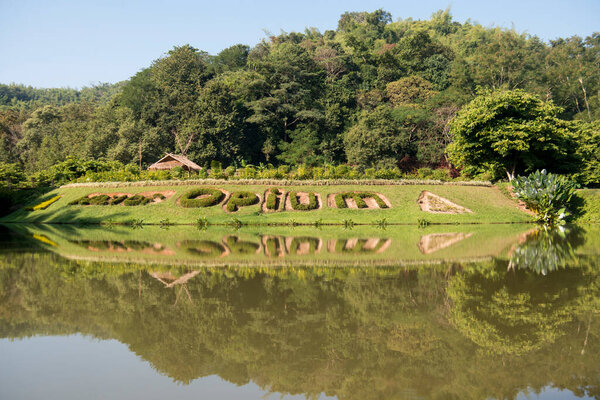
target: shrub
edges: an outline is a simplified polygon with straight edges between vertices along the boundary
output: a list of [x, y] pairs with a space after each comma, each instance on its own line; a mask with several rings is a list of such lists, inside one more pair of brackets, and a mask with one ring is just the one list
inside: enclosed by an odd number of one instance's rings
[[236, 212], [240, 207], [247, 206], [257, 204], [259, 201], [259, 197], [255, 193], [243, 191], [238, 192], [233, 192], [226, 206], [226, 210], [230, 212]]
[[63, 196], [58, 195], [56, 196], [51, 198], [32, 207], [28, 208], [28, 209], [32, 211], [43, 210], [47, 208], [52, 204], [60, 199]]
[[123, 203], [126, 206], [132, 206], [145, 205], [151, 202], [151, 199], [142, 195], [138, 194], [124, 200]]
[[122, 195], [120, 196], [113, 197], [111, 201], [110, 202], [111, 205], [117, 205], [121, 203], [129, 197], [126, 195]]
[[277, 210], [279, 205], [279, 196], [281, 193], [278, 189], [274, 188], [267, 192], [266, 203], [266, 208], [270, 210]]
[[317, 209], [318, 207], [317, 197], [315, 193], [312, 192], [308, 193], [309, 200], [309, 204], [303, 204], [299, 202], [298, 196], [296, 191], [291, 191], [289, 195], [291, 205], [294, 210], [300, 210], [304, 211]]
[[88, 196], [87, 195], [72, 201], [67, 204], [69, 205], [88, 205], [90, 204], [90, 200]]
[[538, 221], [547, 224], [553, 224], [563, 222], [570, 214], [567, 208], [575, 191], [577, 184], [563, 177], [549, 173], [545, 170], [535, 172], [526, 177], [516, 177], [512, 182], [515, 196], [526, 204], [527, 208], [531, 210], [536, 216]]
[[374, 199], [378, 206], [383, 209], [388, 207], [386, 203], [381, 198], [378, 194], [371, 192], [360, 192], [356, 193], [352, 192], [345, 192], [336, 194], [335, 201], [337, 208], [347, 208], [346, 199], [350, 198], [354, 200], [358, 208], [367, 208], [367, 204], [363, 199], [370, 198]]
[[[224, 198], [224, 194], [221, 190], [215, 189], [202, 188], [198, 189], [194, 189], [187, 192], [180, 198], [180, 203], [183, 207], [190, 208], [208, 207], [213, 206], [221, 202]], [[198, 196], [208, 195], [208, 197], [198, 198]]]
[[156, 193], [153, 195], [153, 199], [157, 199], [164, 200], [167, 198], [162, 194], [160, 193]]
[[111, 198], [107, 195], [104, 194], [95, 196], [89, 198], [89, 205], [108, 205]]

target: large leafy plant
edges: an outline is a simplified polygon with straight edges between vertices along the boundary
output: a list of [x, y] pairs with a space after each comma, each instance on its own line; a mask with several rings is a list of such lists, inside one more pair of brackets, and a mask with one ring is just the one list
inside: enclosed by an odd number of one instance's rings
[[544, 169], [533, 173], [526, 177], [516, 177], [512, 182], [514, 193], [518, 199], [522, 200], [531, 211], [536, 215], [538, 222], [551, 225], [564, 222], [569, 215], [568, 206], [577, 187], [577, 184], [561, 176], [549, 173]]

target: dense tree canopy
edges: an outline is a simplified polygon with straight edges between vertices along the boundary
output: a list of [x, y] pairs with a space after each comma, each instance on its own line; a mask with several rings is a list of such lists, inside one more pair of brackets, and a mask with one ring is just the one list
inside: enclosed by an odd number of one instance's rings
[[[494, 98], [502, 99], [513, 90], [536, 111], [523, 111], [517, 124], [507, 121], [512, 117], [483, 113], [499, 125], [479, 124], [483, 131], [508, 137], [515, 137], [526, 124], [529, 139], [484, 150], [489, 143], [462, 143], [454, 128], [455, 145], [450, 150], [452, 162], [468, 167], [465, 172], [475, 174], [486, 163], [521, 172], [540, 167], [573, 173], [577, 172], [564, 153], [584, 157], [593, 170], [598, 163], [597, 154], [589, 151], [582, 155], [563, 145], [560, 132], [567, 125], [576, 136], [595, 129], [590, 123], [600, 118], [600, 34], [562, 38], [546, 43], [536, 37], [509, 30], [453, 21], [448, 10], [435, 13], [429, 20], [400, 19], [396, 21], [385, 11], [343, 13], [335, 30], [323, 32], [313, 29], [270, 36], [252, 47], [238, 43], [212, 56], [189, 45], [175, 47], [125, 82], [82, 89], [38, 89], [17, 85], [0, 85], [0, 162], [19, 163], [29, 172], [39, 171], [72, 155], [84, 159], [100, 157], [145, 167], [167, 152], [183, 153], [201, 165], [209, 166], [212, 160], [234, 165], [266, 163], [352, 164], [362, 169], [381, 165], [405, 168], [447, 166], [445, 149], [451, 138], [448, 125], [457, 110], [477, 98], [482, 89], [502, 92]], [[459, 152], [470, 145], [479, 146], [478, 162]], [[485, 99], [478, 99], [457, 119], [464, 122], [469, 110], [474, 116]], [[508, 160], [533, 148], [535, 154], [512, 165]], [[571, 120], [582, 120], [581, 124], [566, 124]]]

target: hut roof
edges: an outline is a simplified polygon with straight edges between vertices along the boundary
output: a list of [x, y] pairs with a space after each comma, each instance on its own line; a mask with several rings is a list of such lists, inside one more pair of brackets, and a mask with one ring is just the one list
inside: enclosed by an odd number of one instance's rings
[[184, 156], [167, 153], [166, 155], [156, 162], [147, 169], [170, 169], [174, 166], [167, 163], [170, 161], [175, 161], [192, 170], [198, 171], [202, 169], [202, 168]]

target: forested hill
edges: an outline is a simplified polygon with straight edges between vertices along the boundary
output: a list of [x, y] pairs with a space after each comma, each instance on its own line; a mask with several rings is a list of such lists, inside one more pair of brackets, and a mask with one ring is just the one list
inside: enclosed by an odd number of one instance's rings
[[102, 157], [126, 163], [149, 165], [167, 152], [183, 153], [202, 166], [215, 160], [227, 165], [265, 162], [275, 164], [349, 164], [362, 167], [379, 166], [405, 169], [445, 164], [445, 148], [449, 142], [448, 123], [456, 112], [486, 89], [522, 89], [558, 106], [559, 119], [591, 121], [600, 119], [600, 33], [583, 38], [577, 36], [545, 42], [536, 37], [509, 30], [453, 21], [448, 12], [439, 11], [426, 21], [406, 19], [393, 22], [391, 14], [381, 11], [343, 13], [336, 30], [321, 32], [315, 29], [272, 36], [253, 46], [235, 45], [212, 56], [189, 45], [174, 48], [125, 82], [77, 91], [68, 89], [38, 90], [21, 86], [0, 86], [0, 161], [19, 163], [29, 172], [42, 170], [71, 156], [87, 159]]

